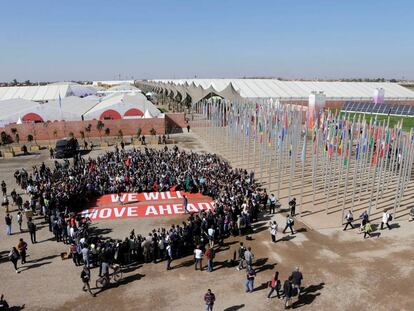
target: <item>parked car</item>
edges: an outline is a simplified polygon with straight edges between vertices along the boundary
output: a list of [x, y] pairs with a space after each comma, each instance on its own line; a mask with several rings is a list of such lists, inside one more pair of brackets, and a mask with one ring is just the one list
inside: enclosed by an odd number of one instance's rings
[[56, 142], [56, 146], [54, 152], [54, 156], [59, 159], [62, 158], [70, 158], [74, 156], [79, 150], [79, 145], [77, 140], [73, 138], [69, 138], [71, 139], [65, 139], [59, 140]]

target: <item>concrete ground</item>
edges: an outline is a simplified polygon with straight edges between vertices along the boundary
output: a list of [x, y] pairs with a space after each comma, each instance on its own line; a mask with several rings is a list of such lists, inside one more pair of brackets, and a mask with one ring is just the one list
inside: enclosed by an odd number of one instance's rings
[[[231, 237], [217, 253], [215, 271], [211, 273], [195, 271], [191, 256], [173, 261], [173, 270], [165, 271], [165, 263], [149, 264], [127, 267], [120, 283], [102, 292], [97, 292], [97, 297], [93, 298], [81, 290], [80, 269], [69, 260], [61, 260], [60, 253], [68, 250], [64, 244], [53, 241], [47, 227], [40, 219], [36, 219], [38, 226], [38, 244], [32, 246], [28, 233], [17, 233], [6, 237], [4, 220], [0, 221], [0, 291], [15, 309], [42, 310], [203, 310], [203, 295], [209, 287], [216, 295], [215, 310], [283, 310], [283, 302], [275, 298], [268, 300], [266, 284], [276, 270], [280, 271], [281, 279], [286, 279], [296, 265], [303, 271], [305, 289], [302, 299], [294, 302], [294, 307], [301, 310], [413, 310], [414, 301], [410, 292], [414, 285], [414, 252], [412, 248], [414, 237], [414, 222], [409, 223], [405, 216], [395, 221], [393, 230], [378, 231], [379, 236], [365, 240], [355, 229], [343, 232], [337, 221], [317, 227], [321, 220], [311, 220], [321, 213], [303, 217], [312, 226], [296, 221], [295, 235], [278, 233], [276, 244], [271, 243], [267, 224], [270, 219], [277, 219], [280, 232], [284, 223], [284, 215], [266, 215], [255, 226], [252, 241]], [[101, 221], [94, 223], [103, 235], [119, 238], [123, 238], [133, 229], [138, 233], [147, 233], [151, 228], [182, 222], [185, 216], [168, 217]], [[251, 246], [255, 257], [255, 266], [258, 272], [255, 283], [255, 291], [250, 294], [244, 292], [245, 271], [237, 271], [230, 262], [240, 240]], [[6, 180], [9, 193], [14, 186], [13, 173], [16, 168], [26, 167], [29, 171], [31, 166], [43, 162], [51, 166], [47, 151], [43, 150], [38, 154], [10, 159], [0, 159], [0, 179]], [[28, 262], [21, 269], [21, 273], [16, 274], [7, 258], [10, 248], [15, 245], [21, 236], [29, 243]], [[178, 146], [198, 151], [214, 151], [213, 144], [207, 145], [197, 134], [177, 134]], [[92, 284], [98, 275], [95, 268], [92, 272]], [[96, 150], [89, 154], [94, 157], [104, 150]], [[3, 208], [0, 213], [3, 220], [4, 214]], [[14, 223], [13, 232], [18, 224]]]

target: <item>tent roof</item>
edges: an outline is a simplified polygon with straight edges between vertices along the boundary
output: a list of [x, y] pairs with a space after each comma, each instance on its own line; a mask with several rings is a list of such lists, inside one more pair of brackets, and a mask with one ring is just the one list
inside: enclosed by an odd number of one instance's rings
[[[308, 99], [309, 94], [313, 91], [323, 91], [326, 95], [327, 99], [336, 100], [345, 99], [349, 100], [356, 99], [361, 99], [365, 100], [372, 99], [375, 89], [380, 88], [384, 88], [386, 99], [395, 99], [399, 100], [408, 99], [414, 99], [414, 92], [396, 83], [384, 82], [353, 82], [309, 81], [282, 81], [274, 79], [180, 79], [176, 80], [157, 80], [149, 81], [155, 85], [168, 90], [177, 85], [186, 89], [188, 93], [195, 92], [196, 87], [201, 87], [204, 92], [209, 90], [221, 96], [224, 91], [230, 92], [229, 85], [243, 98], [267, 98], [290, 99]], [[197, 97], [200, 97], [200, 90]]]
[[122, 115], [130, 109], [135, 108], [143, 111], [149, 110], [152, 115], [156, 117], [161, 113], [142, 93], [138, 93], [130, 94], [122, 93], [120, 94], [114, 94], [104, 97], [101, 102], [88, 111], [85, 115], [85, 117], [90, 118], [97, 118], [103, 112], [109, 109], [115, 110]]
[[0, 100], [4, 100], [20, 98], [29, 100], [38, 101], [46, 101], [51, 100], [58, 99], [60, 94], [61, 99], [62, 98], [73, 95], [78, 96], [83, 96], [97, 93], [96, 91], [92, 86], [82, 85], [76, 83], [70, 82], [60, 82], [46, 85], [38, 86], [28, 86], [6, 87], [0, 87]]

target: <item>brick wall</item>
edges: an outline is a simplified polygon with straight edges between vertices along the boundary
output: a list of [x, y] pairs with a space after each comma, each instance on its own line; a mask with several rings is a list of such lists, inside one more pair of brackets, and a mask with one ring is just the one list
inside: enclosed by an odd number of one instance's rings
[[[29, 134], [36, 136], [37, 140], [59, 139], [64, 137], [68, 137], [70, 132], [73, 132], [76, 138], [80, 138], [80, 131], [84, 131], [86, 137], [99, 137], [99, 133], [96, 126], [98, 121], [96, 120], [91, 120], [87, 121], [64, 121], [50, 122], [47, 127], [43, 123], [29, 124], [30, 123], [20, 125], [14, 124], [8, 125], [3, 129], [13, 137], [11, 130], [12, 128], [16, 128], [20, 138], [20, 141], [26, 141]], [[111, 120], [103, 120], [104, 127], [100, 134], [105, 138], [105, 129], [110, 128], [110, 136], [117, 136], [119, 130], [121, 129], [124, 136], [136, 135], [137, 129], [141, 127], [143, 135], [148, 135], [153, 127], [159, 135], [165, 133], [165, 119], [151, 118], [153, 119], [133, 119]], [[86, 133], [85, 128], [90, 124], [92, 125], [90, 133]], [[56, 130], [56, 136], [53, 134]]]
[[184, 113], [167, 113], [165, 116], [165, 125], [166, 129], [170, 129], [168, 128], [170, 127], [173, 133], [180, 132], [181, 132], [181, 129], [187, 127], [186, 118]]

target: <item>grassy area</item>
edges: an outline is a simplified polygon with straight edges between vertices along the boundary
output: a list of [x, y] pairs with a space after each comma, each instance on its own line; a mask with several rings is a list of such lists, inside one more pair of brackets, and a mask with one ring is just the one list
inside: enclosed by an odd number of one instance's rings
[[[403, 119], [403, 130], [409, 132], [411, 128], [414, 128], [414, 117], [404, 116], [389, 116], [390, 120], [389, 124], [390, 128], [393, 128], [397, 123]], [[382, 122], [383, 120], [387, 121], [388, 117], [387, 115], [377, 114], [365, 113], [365, 119], [366, 118], [369, 122], [370, 118], [375, 118], [375, 116], [377, 116], [377, 120]], [[348, 112], [351, 116], [351, 117], [355, 116], [356, 120], [360, 114], [361, 115], [361, 119], [364, 114], [364, 113], [360, 113]], [[341, 111], [341, 114], [346, 113], [345, 111]]]

